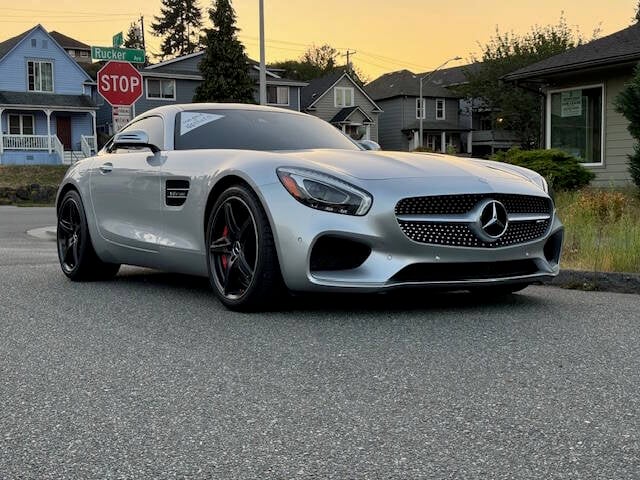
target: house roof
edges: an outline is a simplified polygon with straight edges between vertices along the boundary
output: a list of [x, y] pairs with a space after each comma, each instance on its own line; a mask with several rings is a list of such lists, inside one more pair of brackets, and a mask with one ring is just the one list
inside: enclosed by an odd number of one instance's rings
[[505, 76], [504, 80], [533, 79], [564, 72], [618, 64], [634, 63], [640, 60], [640, 24], [635, 24], [625, 29], [599, 39], [590, 42], [554, 56], [520, 69]]
[[351, 107], [346, 107], [341, 109], [328, 123], [339, 123], [347, 121], [354, 112], [359, 111], [364, 118], [369, 122], [373, 123], [373, 119], [361, 108], [358, 106]]
[[[443, 69], [436, 71], [427, 79], [432, 83], [438, 86], [447, 87], [462, 85], [468, 83], [467, 73], [476, 73], [482, 66], [482, 62], [475, 62], [470, 64]], [[430, 72], [425, 72], [416, 75], [421, 76], [427, 75]]]
[[[375, 100], [380, 100], [400, 96], [411, 96], [418, 97], [420, 93], [420, 74], [416, 74], [408, 70], [402, 70], [385, 74], [371, 82], [364, 87], [365, 91]], [[423, 82], [423, 97], [448, 98], [460, 98], [461, 96], [445, 88], [430, 81]]]
[[343, 76], [345, 72], [341, 70], [337, 70], [322, 77], [316, 78], [310, 81], [307, 87], [304, 88], [301, 93], [301, 110], [305, 109], [330, 88]]
[[80, 41], [65, 35], [57, 31], [53, 31], [49, 33], [51, 37], [53, 37], [59, 45], [66, 49], [90, 50], [90, 46]]
[[10, 105], [15, 106], [56, 107], [66, 109], [72, 108], [89, 109], [97, 109], [97, 106], [88, 95], [69, 95], [44, 93], [26, 92], [0, 91], [0, 105], [6, 106]]
[[10, 38], [0, 43], [0, 58], [4, 57], [10, 51], [25, 37], [33, 30], [38, 27], [33, 28], [28, 30], [16, 36]]
[[309, 109], [335, 85], [344, 77], [347, 77], [352, 83], [371, 103], [374, 107], [374, 111], [381, 112], [380, 108], [365, 90], [344, 70], [335, 70], [327, 75], [311, 80], [307, 86], [301, 90], [300, 106], [301, 110]]

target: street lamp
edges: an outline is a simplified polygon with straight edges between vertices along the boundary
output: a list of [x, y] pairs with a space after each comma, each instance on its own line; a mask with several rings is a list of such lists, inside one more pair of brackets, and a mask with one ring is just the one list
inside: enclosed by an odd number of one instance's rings
[[266, 94], [266, 71], [265, 48], [264, 16], [264, 0], [259, 0], [259, 27], [260, 32], [259, 36], [260, 46], [260, 61], [259, 84], [259, 100], [261, 105], [265, 105], [267, 103]]
[[426, 110], [424, 101], [423, 96], [423, 81], [428, 78], [441, 69], [449, 63], [453, 61], [457, 61], [462, 60], [463, 57], [457, 56], [449, 59], [433, 70], [420, 78], [419, 89], [420, 106], [419, 129], [419, 147], [423, 147], [423, 120], [426, 115]]

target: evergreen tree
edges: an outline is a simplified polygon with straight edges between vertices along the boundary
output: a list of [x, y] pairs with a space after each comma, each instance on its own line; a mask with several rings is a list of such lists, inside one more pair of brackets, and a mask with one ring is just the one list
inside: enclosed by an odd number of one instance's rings
[[629, 155], [629, 171], [635, 185], [640, 188], [640, 66], [636, 68], [634, 76], [625, 86], [625, 87], [615, 99], [615, 104], [616, 110], [624, 116], [629, 121], [628, 130], [631, 135], [636, 141], [633, 154]]
[[142, 37], [139, 25], [134, 22], [132, 22], [127, 32], [124, 42], [123, 46], [126, 48], [142, 49], [143, 47]]
[[156, 36], [163, 37], [160, 56], [162, 57], [171, 56], [177, 56], [192, 53], [198, 49], [198, 43], [202, 21], [202, 13], [197, 4], [197, 0], [162, 0], [161, 15], [154, 17], [155, 22], [151, 24], [152, 33]]
[[635, 15], [633, 21], [636, 23], [640, 23], [640, 2], [639, 0], [637, 7], [636, 5], [636, 10]]
[[237, 39], [236, 14], [229, 0], [216, 0], [209, 13], [213, 28], [207, 29], [204, 37], [205, 53], [199, 65], [203, 80], [196, 90], [193, 102], [227, 102], [254, 103], [254, 83], [249, 74], [249, 64], [244, 45]]

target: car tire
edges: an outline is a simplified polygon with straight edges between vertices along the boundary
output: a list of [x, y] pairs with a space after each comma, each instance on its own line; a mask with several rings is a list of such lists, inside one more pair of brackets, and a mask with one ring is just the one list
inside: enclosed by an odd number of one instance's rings
[[524, 284], [512, 284], [495, 286], [483, 287], [477, 287], [469, 290], [471, 293], [475, 295], [481, 296], [485, 298], [492, 298], [510, 295], [518, 292], [523, 290], [531, 284], [526, 283]]
[[229, 309], [240, 311], [255, 311], [267, 309], [276, 305], [285, 290], [279, 266], [276, 248], [269, 220], [256, 194], [249, 188], [243, 185], [235, 185], [225, 190], [217, 199], [212, 208], [207, 222], [206, 239], [207, 264], [210, 283], [221, 302]]
[[77, 191], [71, 190], [64, 195], [57, 212], [57, 231], [56, 235], [58, 255], [62, 271], [70, 280], [77, 281], [106, 280], [114, 277], [120, 268], [119, 264], [106, 263], [100, 260], [93, 247], [87, 223], [86, 215], [81, 198]]

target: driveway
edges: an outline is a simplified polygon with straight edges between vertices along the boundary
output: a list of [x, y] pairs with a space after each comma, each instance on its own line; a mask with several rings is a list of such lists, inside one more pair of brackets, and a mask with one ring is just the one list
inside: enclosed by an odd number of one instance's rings
[[54, 223], [52, 209], [0, 208], [0, 478], [180, 478], [259, 479], [364, 478], [377, 479], [638, 478], [640, 474], [640, 295], [590, 293], [535, 286], [501, 302], [478, 301], [465, 294], [423, 294], [344, 297], [325, 296], [293, 298], [286, 310], [253, 315], [228, 312], [220, 306], [204, 280], [126, 267], [115, 281], [81, 284], [68, 282], [58, 268], [54, 242], [27, 237], [24, 231]]

